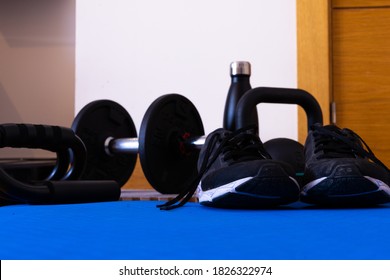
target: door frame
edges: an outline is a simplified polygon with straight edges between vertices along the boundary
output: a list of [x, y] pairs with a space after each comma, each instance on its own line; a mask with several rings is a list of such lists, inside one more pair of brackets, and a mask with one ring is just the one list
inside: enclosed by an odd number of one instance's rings
[[[297, 74], [298, 88], [305, 90], [312, 94], [320, 104], [323, 114], [324, 124], [330, 123], [330, 108], [332, 92], [332, 75], [331, 42], [331, 14], [332, 0], [296, 0], [297, 26]], [[304, 143], [306, 138], [308, 129], [306, 116], [302, 108], [298, 108], [298, 141]]]

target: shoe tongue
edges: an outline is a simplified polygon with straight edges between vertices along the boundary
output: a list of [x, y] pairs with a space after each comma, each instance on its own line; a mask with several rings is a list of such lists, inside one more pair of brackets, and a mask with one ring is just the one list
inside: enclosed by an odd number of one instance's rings
[[[318, 127], [318, 131], [320, 134], [321, 149], [323, 152], [322, 158], [336, 158], [340, 157], [347, 158], [353, 158], [357, 156], [352, 152], [352, 147], [347, 142], [356, 142], [356, 140], [351, 133], [348, 132], [348, 130], [343, 130], [338, 127], [334, 125], [327, 125], [322, 127]], [[346, 138], [350, 139], [346, 142]]]
[[355, 135], [350, 129], [346, 129], [346, 128], [341, 129], [335, 125], [326, 125], [322, 127], [331, 132], [337, 133], [339, 135], [347, 138], [351, 141], [353, 142], [360, 143], [356, 136]]
[[[328, 132], [338, 134], [341, 137], [345, 137], [349, 139], [350, 141], [354, 142], [358, 141], [357, 140], [353, 132], [351, 132], [351, 130], [343, 128], [344, 129], [340, 129], [338, 126], [334, 125], [326, 125], [322, 127], [322, 129], [328, 131]], [[333, 134], [332, 139], [333, 138], [337, 141], [341, 141], [340, 139], [336, 139], [337, 137]], [[329, 134], [330, 137], [332, 134]], [[325, 134], [327, 134], [326, 132]], [[320, 129], [321, 131], [321, 128]]]
[[236, 148], [234, 152], [234, 156], [233, 156], [236, 161], [243, 161], [256, 160], [268, 158], [272, 158], [266, 151], [263, 146], [263, 144], [258, 136], [251, 131], [247, 131], [240, 134], [232, 138], [231, 141]]
[[330, 131], [338, 133], [341, 133], [342, 130], [338, 127], [335, 125], [326, 125], [322, 127], [324, 127], [324, 128]]

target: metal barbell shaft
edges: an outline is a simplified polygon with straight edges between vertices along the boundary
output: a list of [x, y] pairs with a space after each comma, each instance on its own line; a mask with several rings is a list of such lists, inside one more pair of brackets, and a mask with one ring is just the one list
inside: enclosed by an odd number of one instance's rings
[[[107, 154], [131, 154], [138, 153], [139, 149], [139, 143], [138, 138], [120, 138], [116, 139], [109, 137], [105, 142], [105, 150]], [[206, 136], [202, 136], [198, 137], [185, 140], [184, 141], [185, 144], [194, 148], [199, 149], [203, 146], [205, 142]]]

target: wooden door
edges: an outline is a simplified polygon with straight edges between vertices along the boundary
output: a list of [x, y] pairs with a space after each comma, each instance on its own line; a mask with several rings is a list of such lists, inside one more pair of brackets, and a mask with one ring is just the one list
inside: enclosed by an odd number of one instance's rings
[[[305, 25], [321, 33], [316, 35], [328, 39], [329, 44], [326, 48], [328, 57], [329, 67], [322, 72], [301, 75], [303, 69], [298, 63], [298, 86], [312, 92], [314, 96], [326, 101], [321, 104], [324, 111], [328, 111], [332, 102], [336, 103], [335, 122], [338, 126], [352, 129], [364, 139], [374, 152], [386, 165], [390, 167], [390, 0], [320, 0], [311, 2], [324, 3], [322, 10], [317, 12], [329, 17], [320, 26], [313, 21]], [[308, 33], [298, 19], [307, 17], [308, 9], [312, 12], [314, 8], [309, 6], [309, 0], [297, 0], [298, 26], [298, 57], [319, 51], [305, 47], [300, 41], [300, 32]], [[325, 81], [326, 87], [321, 87], [322, 92], [310, 85], [314, 83], [318, 85], [319, 81]], [[315, 63], [315, 59], [303, 58], [306, 63]], [[331, 111], [326, 117], [324, 122], [330, 122]], [[328, 100], [322, 96], [327, 92], [329, 96]], [[313, 79], [310, 83], [306, 80]], [[316, 9], [320, 9], [317, 4]], [[302, 17], [302, 13], [307, 15]]]
[[336, 124], [342, 127], [348, 127], [355, 131], [364, 139], [374, 152], [386, 165], [390, 167], [390, 0], [388, 6], [360, 7], [347, 6], [333, 7], [332, 12], [332, 31], [333, 75], [333, 100], [336, 105]]

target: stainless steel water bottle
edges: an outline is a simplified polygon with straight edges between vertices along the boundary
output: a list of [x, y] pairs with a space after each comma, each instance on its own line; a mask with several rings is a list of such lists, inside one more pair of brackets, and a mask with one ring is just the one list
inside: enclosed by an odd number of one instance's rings
[[[247, 91], [251, 89], [250, 81], [251, 69], [251, 64], [246, 61], [235, 61], [230, 64], [230, 68], [231, 84], [229, 88], [225, 106], [223, 122], [223, 127], [228, 130], [233, 131], [235, 130], [235, 110], [238, 103], [240, 99]], [[253, 121], [252, 123], [258, 124], [258, 119], [257, 112], [255, 109], [252, 115]]]

